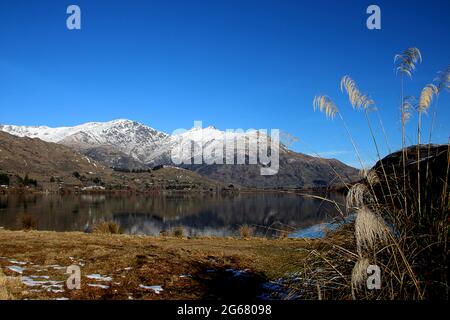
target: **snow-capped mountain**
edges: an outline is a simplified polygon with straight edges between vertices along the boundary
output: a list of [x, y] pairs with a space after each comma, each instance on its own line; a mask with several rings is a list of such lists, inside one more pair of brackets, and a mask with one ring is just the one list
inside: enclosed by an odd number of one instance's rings
[[53, 128], [45, 126], [28, 126], [0, 125], [0, 130], [17, 136], [24, 137], [38, 138], [47, 142], [52, 142], [66, 145], [74, 148], [82, 152], [88, 151], [92, 153], [94, 149], [99, 148], [105, 152], [110, 152], [121, 153], [125, 156], [129, 156], [138, 161], [145, 163], [154, 150], [169, 136], [164, 133], [134, 121], [122, 119], [106, 122], [93, 122], [71, 127], [59, 127]]
[[[71, 127], [52, 128], [44, 126], [26, 126], [0, 125], [0, 130], [17, 136], [35, 138], [68, 146], [110, 167], [116, 167], [132, 169], [137, 168], [153, 167], [157, 165], [173, 165], [173, 151], [188, 143], [188, 157], [194, 160], [192, 165], [176, 163], [176, 165], [190, 169], [208, 177], [224, 182], [251, 187], [315, 187], [343, 182], [335, 177], [337, 171], [344, 181], [354, 181], [359, 177], [356, 169], [350, 167], [335, 159], [321, 159], [288, 150], [285, 146], [280, 145], [279, 152], [279, 171], [276, 175], [265, 176], [260, 174], [261, 164], [241, 165], [229, 165], [211, 164], [204, 161], [200, 164], [195, 163], [195, 158], [202, 155], [205, 160], [205, 150], [216, 156], [216, 152], [233, 141], [236, 158], [240, 155], [244, 157], [247, 164], [249, 157], [248, 146], [238, 143], [254, 141], [258, 136], [265, 133], [256, 131], [240, 132], [225, 132], [212, 127], [201, 128], [199, 126], [170, 135], [159, 131], [137, 122], [121, 119], [108, 122], [93, 122]], [[259, 139], [257, 145], [259, 149], [262, 143]], [[226, 149], [223, 156], [227, 156]]]
[[[248, 132], [227, 132], [219, 130], [211, 126], [205, 128], [197, 127], [170, 135], [156, 130], [143, 124], [134, 121], [123, 119], [106, 122], [93, 122], [71, 127], [24, 126], [6, 125], [0, 125], [0, 130], [17, 136], [24, 137], [38, 138], [47, 142], [57, 143], [69, 146], [94, 158], [113, 166], [117, 165], [123, 162], [129, 163], [135, 161], [132, 167], [147, 165], [151, 166], [170, 163], [172, 151], [184, 143], [191, 141], [197, 147], [193, 147], [193, 157], [201, 155], [203, 149], [200, 147], [212, 149], [220, 148], [227, 143], [235, 141], [247, 141], [253, 138], [257, 139], [259, 132], [255, 130]], [[245, 145], [236, 143], [237, 153], [246, 154]], [[114, 159], [108, 163], [107, 158]]]
[[251, 140], [257, 144], [261, 142], [257, 140], [260, 133], [256, 130], [251, 130], [246, 132], [222, 131], [212, 126], [204, 128], [194, 127], [189, 130], [183, 130], [180, 132], [176, 132], [163, 141], [147, 160], [148, 164], [164, 164], [171, 161], [168, 160], [175, 154], [174, 158], [177, 158], [176, 153], [180, 153], [182, 148], [189, 149], [186, 145], [191, 143], [192, 147], [191, 154], [192, 158], [202, 157], [205, 158], [207, 152], [214, 153], [214, 150], [223, 150], [223, 157], [226, 157], [226, 151], [223, 149], [227, 146], [233, 146], [233, 150], [235, 155], [239, 154], [244, 156], [248, 155], [248, 146], [245, 145]]

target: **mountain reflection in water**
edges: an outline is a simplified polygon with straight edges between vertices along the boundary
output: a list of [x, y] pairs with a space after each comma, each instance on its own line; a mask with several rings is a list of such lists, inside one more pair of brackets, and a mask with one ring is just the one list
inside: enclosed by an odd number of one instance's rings
[[[238, 234], [239, 227], [246, 224], [253, 228], [255, 235], [275, 236], [282, 229], [294, 230], [330, 221], [339, 214], [333, 204], [319, 199], [292, 194], [278, 193], [243, 193], [233, 196], [201, 195], [194, 196], [185, 194], [153, 196], [81, 195], [0, 195], [0, 225], [8, 229], [21, 229], [21, 216], [32, 216], [38, 221], [38, 230], [71, 231], [87, 231], [98, 221], [111, 220], [120, 224], [125, 233], [132, 234], [159, 235], [161, 230], [168, 230], [181, 226], [189, 236], [233, 236]], [[343, 194], [331, 193], [326, 198], [344, 204]]]

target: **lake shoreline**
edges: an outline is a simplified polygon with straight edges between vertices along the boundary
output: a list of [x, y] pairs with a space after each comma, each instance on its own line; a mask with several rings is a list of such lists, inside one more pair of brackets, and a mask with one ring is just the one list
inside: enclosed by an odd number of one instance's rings
[[345, 194], [351, 186], [356, 183], [350, 183], [352, 184], [325, 187], [293, 188], [286, 189], [278, 188], [271, 189], [271, 188], [237, 188], [224, 187], [219, 190], [178, 190], [168, 189], [148, 190], [144, 191], [135, 189], [92, 190], [82, 190], [71, 188], [60, 190], [41, 190], [33, 188], [4, 187], [0, 187], [0, 194], [70, 194], [115, 195], [145, 195], [176, 194], [196, 195], [201, 194], [214, 194], [265, 193], [286, 193], [301, 194], [307, 192], [321, 193], [336, 192]]
[[240, 236], [240, 227], [248, 226], [252, 235], [258, 236], [275, 237], [317, 224], [331, 221], [341, 215], [334, 203], [344, 204], [344, 195], [334, 193], [322, 194], [312, 193], [298, 194], [290, 192], [267, 192], [245, 192], [233, 194], [191, 194], [179, 193], [144, 195], [128, 194], [33, 194], [18, 195], [14, 194], [0, 195], [0, 225], [11, 230], [41, 230], [90, 232], [97, 225], [103, 222], [113, 222], [125, 233], [132, 234], [158, 235], [162, 232], [171, 233], [180, 228], [186, 236]]

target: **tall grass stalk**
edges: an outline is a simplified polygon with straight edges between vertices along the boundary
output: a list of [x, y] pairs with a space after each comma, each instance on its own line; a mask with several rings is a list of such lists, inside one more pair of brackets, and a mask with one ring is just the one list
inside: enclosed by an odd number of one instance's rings
[[[402, 146], [400, 151], [382, 159], [379, 146], [370, 117], [371, 106], [375, 106], [375, 102], [367, 95], [360, 92], [355, 82], [348, 75], [341, 80], [341, 91], [344, 87], [354, 110], [363, 110], [379, 162], [365, 175], [365, 179], [351, 187], [347, 195], [347, 209], [356, 211], [356, 219], [354, 225], [330, 234], [328, 243], [337, 244], [335, 246], [312, 250], [311, 253], [323, 260], [312, 263], [313, 268], [306, 269], [315, 286], [320, 289], [320, 297], [329, 296], [361, 298], [368, 299], [425, 299], [435, 297], [444, 298], [449, 296], [448, 271], [448, 237], [450, 229], [450, 196], [448, 187], [450, 170], [450, 138], [447, 146], [431, 144], [438, 100], [442, 88], [449, 89], [450, 77], [449, 67], [442, 75], [441, 82], [426, 85], [421, 92], [418, 99], [405, 95], [405, 76], [411, 77], [417, 63], [423, 60], [418, 48], [410, 48], [394, 58], [397, 65], [397, 73], [400, 73], [401, 97], [400, 115], [402, 128], [401, 133]], [[382, 268], [384, 288], [379, 291], [361, 290], [367, 277], [366, 270], [367, 264], [376, 264]], [[319, 96], [314, 99], [314, 106], [331, 118], [341, 114], [330, 97]], [[422, 142], [424, 116], [434, 103], [434, 112], [430, 132], [427, 158], [423, 158]], [[412, 109], [418, 112], [416, 145], [408, 147], [407, 143], [406, 128]], [[342, 121], [353, 145], [357, 146], [344, 121]], [[318, 296], [317, 290], [311, 290], [307, 293]], [[353, 238], [347, 236], [353, 227]], [[353, 268], [348, 268], [348, 262], [353, 262]], [[420, 163], [426, 160], [426, 167]]]

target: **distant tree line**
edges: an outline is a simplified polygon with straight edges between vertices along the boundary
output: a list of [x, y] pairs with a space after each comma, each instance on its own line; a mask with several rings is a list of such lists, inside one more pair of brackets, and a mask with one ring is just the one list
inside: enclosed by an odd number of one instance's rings
[[28, 174], [26, 174], [25, 177], [22, 178], [21, 176], [17, 175], [16, 176], [18, 183], [25, 186], [32, 186], [37, 187], [37, 180], [35, 179], [29, 178]]
[[0, 185], [9, 185], [10, 183], [10, 179], [8, 175], [3, 173], [0, 173]]
[[81, 181], [87, 181], [89, 180], [98, 185], [104, 185], [104, 182], [102, 182], [101, 178], [97, 177], [95, 177], [91, 179], [87, 178], [85, 175], [81, 175], [78, 171], [74, 171], [72, 174], [74, 177]]
[[113, 170], [117, 172], [132, 173], [149, 173], [153, 170], [151, 169], [131, 169], [120, 167], [112, 167]]

